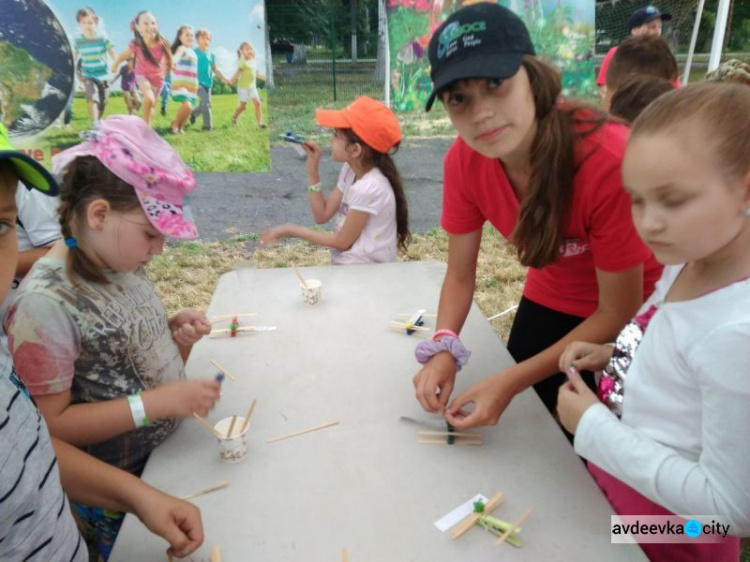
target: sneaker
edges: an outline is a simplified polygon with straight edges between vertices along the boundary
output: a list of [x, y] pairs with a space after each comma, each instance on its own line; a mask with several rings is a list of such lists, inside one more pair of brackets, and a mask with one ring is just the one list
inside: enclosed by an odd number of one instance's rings
[[191, 125], [195, 124], [196, 119], [196, 115], [193, 113], [191, 113], [189, 120], [189, 121]]
[[266, 129], [267, 127], [268, 126], [264, 123], [259, 124], [259, 126], [261, 129]]
[[232, 123], [233, 127], [237, 127], [238, 125], [236, 116], [232, 118]]
[[166, 115], [166, 108], [164, 107], [162, 107], [160, 111], [161, 115], [164, 116]]

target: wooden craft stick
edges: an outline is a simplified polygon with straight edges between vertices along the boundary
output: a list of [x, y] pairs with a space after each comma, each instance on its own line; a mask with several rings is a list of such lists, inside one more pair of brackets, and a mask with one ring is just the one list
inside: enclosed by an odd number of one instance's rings
[[417, 432], [421, 435], [442, 436], [468, 437], [473, 437], [481, 440], [481, 435], [476, 433], [449, 432], [447, 431], [444, 432], [440, 431], [421, 431]]
[[339, 421], [331, 421], [323, 424], [306, 429], [301, 430], [296, 432], [284, 435], [268, 440], [267, 443], [272, 443], [298, 436], [304, 434], [322, 429], [336, 425], [340, 423]]
[[252, 416], [256, 403], [257, 399], [253, 399], [247, 413], [245, 417], [245, 420], [241, 428], [240, 434], [243, 434], [246, 430], [249, 425], [251, 416]]
[[208, 488], [180, 497], [181, 500], [187, 500], [207, 494], [224, 488], [229, 486], [229, 481], [222, 481]]
[[[412, 315], [414, 313], [398, 313], [394, 315], [397, 316], [406, 316], [408, 317]], [[431, 314], [425, 313], [420, 316], [425, 317], [435, 317], [438, 315], [436, 314]]]
[[341, 552], [342, 562], [349, 562], [349, 558], [347, 549], [345, 548], [343, 548]]
[[235, 424], [236, 424], [237, 416], [233, 415], [231, 419], [230, 425], [227, 434], [227, 438], [231, 438]]
[[[480, 440], [463, 440], [463, 438], [457, 438], [452, 445], [477, 446], [483, 445], [483, 442]], [[419, 439], [417, 443], [423, 444], [427, 444], [448, 445], [447, 440], [431, 439]]]
[[303, 284], [305, 288], [309, 289], [309, 285], [307, 283], [305, 279], [300, 272], [296, 267], [293, 267], [292, 269], [299, 279], [302, 284]]
[[[457, 525], [452, 534], [452, 539], [457, 539], [468, 531], [476, 523], [480, 516], [480, 514], [475, 512], [468, 516]], [[489, 513], [501, 505], [504, 499], [503, 493], [497, 493], [491, 497], [485, 505], [484, 513]]]
[[211, 551], [209, 558], [209, 562], [221, 562], [221, 554], [220, 550], [218, 546], [214, 546]]
[[[396, 323], [391, 323], [389, 327], [390, 330], [403, 334], [406, 334], [406, 329], [405, 325], [400, 325]], [[421, 331], [416, 331], [409, 335], [421, 338], [429, 338], [431, 334], [425, 333]]]
[[224, 438], [224, 435], [223, 435], [216, 430], [209, 422], [194, 412], [193, 414], [195, 418], [199, 421], [208, 429], [214, 434], [218, 437], [223, 438]]
[[[414, 325], [414, 326], [408, 328], [409, 330], [422, 331], [432, 331], [432, 328]], [[405, 323], [402, 323], [393, 321], [392, 320], [391, 325], [405, 328], [406, 329], [407, 327]]]
[[237, 379], [236, 377], [225, 368], [217, 362], [211, 358], [210, 362], [218, 369], [228, 376], [232, 381], [236, 381]]
[[523, 513], [500, 537], [495, 544], [498, 545], [502, 544], [509, 536], [511, 534], [518, 531], [519, 525], [533, 512], [534, 508], [532, 506], [523, 512]]
[[226, 318], [235, 318], [254, 316], [258, 314], [256, 313], [241, 313], [239, 314], [228, 314], [218, 315], [211, 317], [211, 321], [213, 321]]

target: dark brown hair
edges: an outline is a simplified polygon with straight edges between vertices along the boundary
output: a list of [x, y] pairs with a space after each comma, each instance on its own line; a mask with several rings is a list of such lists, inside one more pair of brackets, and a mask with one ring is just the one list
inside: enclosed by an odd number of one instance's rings
[[614, 93], [633, 75], [647, 75], [674, 82], [680, 77], [677, 62], [668, 45], [662, 37], [649, 35], [631, 36], [618, 46], [609, 64], [606, 77], [606, 85], [609, 92]]
[[537, 130], [532, 143], [529, 163], [531, 174], [528, 188], [521, 199], [518, 221], [510, 239], [516, 246], [520, 263], [528, 267], [541, 268], [557, 261], [564, 239], [572, 204], [574, 179], [579, 167], [590, 154], [579, 156], [576, 151], [578, 140], [593, 133], [602, 127], [607, 120], [606, 115], [592, 106], [558, 103], [562, 87], [560, 75], [553, 67], [533, 56], [524, 55], [522, 65], [527, 72], [535, 106]]
[[171, 50], [172, 54], [175, 54], [178, 48], [182, 45], [181, 40], [181, 36], [182, 32], [186, 29], [192, 29], [192, 26], [188, 25], [183, 25], [178, 28], [176, 36], [174, 41], [171, 46]]
[[[136, 192], [132, 186], [115, 175], [93, 156], [77, 157], [65, 170], [60, 188], [59, 219], [63, 238], [75, 237], [80, 245], [82, 235], [86, 227], [86, 212], [90, 203], [98, 199], [105, 199], [113, 211], [128, 212], [140, 207]], [[73, 284], [77, 284], [79, 278], [94, 283], [107, 284], [108, 280], [100, 268], [79, 248], [72, 248], [68, 253], [67, 266], [68, 276]]]
[[398, 143], [387, 153], [378, 152], [363, 141], [350, 129], [339, 129], [345, 137], [349, 143], [359, 143], [363, 149], [362, 164], [377, 167], [383, 174], [390, 184], [394, 194], [396, 207], [397, 234], [398, 246], [406, 250], [411, 237], [408, 225], [408, 206], [400, 174], [391, 156], [397, 151], [400, 143]]
[[[135, 45], [141, 49], [146, 59], [155, 66], [159, 66], [141, 34], [137, 29], [137, 25], [141, 17], [142, 16], [147, 13], [152, 13], [148, 10], [141, 10], [135, 17], [133, 21], [133, 28]], [[163, 46], [166, 58], [167, 58], [167, 68], [172, 68], [173, 62], [171, 47], [167, 40], [161, 33], [157, 31], [156, 40]]]
[[640, 135], [673, 133], [685, 136], [690, 134], [683, 129], [691, 124], [700, 128], [700, 142], [711, 151], [718, 163], [717, 168], [727, 179], [743, 178], [750, 170], [750, 96], [746, 85], [735, 83], [703, 82], [673, 91], [658, 98], [642, 112], [633, 124], [629, 143]]
[[97, 24], [100, 22], [98, 16], [92, 8], [87, 7], [79, 9], [76, 13], [76, 21], [79, 22], [85, 17], [92, 16]]
[[624, 121], [630, 125], [650, 103], [662, 95], [675, 89], [673, 84], [663, 79], [645, 75], [633, 75], [618, 88], [611, 97], [610, 108], [610, 114]]

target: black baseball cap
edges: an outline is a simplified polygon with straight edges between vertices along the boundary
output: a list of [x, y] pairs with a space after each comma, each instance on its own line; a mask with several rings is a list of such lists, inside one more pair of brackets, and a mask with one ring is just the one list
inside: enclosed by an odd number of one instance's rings
[[632, 29], [639, 27], [656, 19], [660, 18], [664, 21], [673, 19], [670, 13], [663, 13], [657, 8], [653, 6], [648, 6], [637, 10], [630, 16], [629, 23], [629, 28]]
[[428, 53], [431, 69], [430, 76], [433, 83], [433, 90], [425, 106], [426, 112], [430, 110], [438, 92], [457, 80], [472, 79], [505, 79], [514, 76], [518, 71], [524, 54], [535, 55], [535, 51], [525, 24], [515, 13], [499, 5], [482, 2], [465, 7], [455, 12], [444, 21], [431, 37]]

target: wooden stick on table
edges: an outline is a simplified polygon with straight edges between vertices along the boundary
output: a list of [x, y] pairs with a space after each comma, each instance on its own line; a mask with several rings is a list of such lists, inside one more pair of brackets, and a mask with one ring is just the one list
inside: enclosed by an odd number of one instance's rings
[[246, 430], [249, 425], [250, 419], [253, 413], [257, 400], [255, 399], [254, 398], [251, 404], [245, 417], [245, 420], [241, 428], [240, 433], [241, 434], [243, 434]]
[[235, 424], [236, 424], [237, 416], [233, 415], [231, 419], [230, 425], [226, 436], [227, 438], [231, 438]]
[[349, 558], [347, 549], [345, 548], [343, 548], [341, 552], [342, 562], [349, 562]]
[[236, 318], [254, 316], [258, 314], [256, 313], [242, 313], [240, 314], [228, 314], [218, 315], [211, 317], [211, 321], [213, 321], [226, 318]]
[[[457, 539], [468, 531], [477, 521], [481, 515], [478, 513], [472, 513], [456, 526], [456, 527], [452, 533], [452, 538]], [[503, 494], [497, 493], [490, 498], [485, 506], [484, 513], [489, 513], [501, 505], [504, 499]]]
[[217, 368], [229, 377], [231, 380], [235, 381], [238, 379], [232, 374], [225, 368], [217, 362], [211, 358], [210, 362]]
[[332, 421], [317, 426], [306, 429], [301, 430], [296, 432], [284, 435], [268, 440], [267, 443], [272, 443], [276, 442], [301, 435], [307, 433], [315, 431], [336, 425], [340, 423], [339, 421]]
[[208, 429], [214, 434], [218, 437], [222, 438], [226, 437], [220, 433], [206, 420], [194, 412], [193, 414], [195, 418], [199, 421]]
[[180, 497], [181, 500], [186, 500], [201, 496], [224, 488], [230, 485], [228, 481], [222, 481], [210, 487], [187, 495]]
[[299, 279], [302, 284], [303, 284], [305, 288], [309, 289], [309, 284], [308, 286], [307, 282], [298, 269], [299, 268], [293, 267], [292, 269]]
[[461, 438], [457, 438], [454, 443], [450, 444], [445, 440], [435, 439], [418, 439], [418, 443], [423, 444], [449, 445], [452, 446], [480, 446], [484, 443], [480, 440], [464, 440]]
[[511, 533], [516, 532], [520, 524], [533, 512], [534, 508], [530, 507], [513, 523], [511, 525], [500, 537], [495, 544], [498, 545], [502, 544], [508, 538]]
[[220, 550], [218, 546], [214, 546], [211, 551], [209, 558], [209, 562], [221, 562], [221, 554]]

